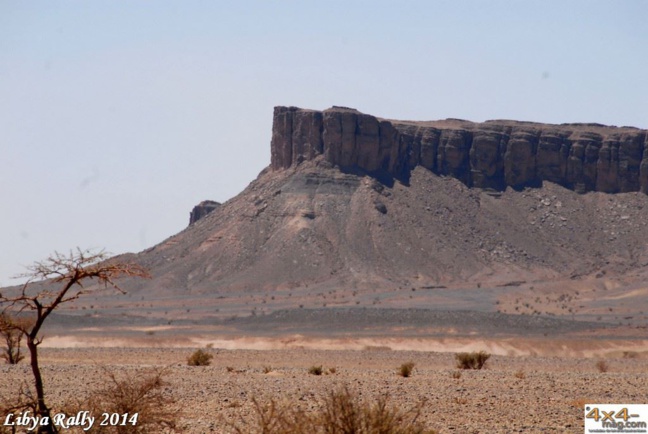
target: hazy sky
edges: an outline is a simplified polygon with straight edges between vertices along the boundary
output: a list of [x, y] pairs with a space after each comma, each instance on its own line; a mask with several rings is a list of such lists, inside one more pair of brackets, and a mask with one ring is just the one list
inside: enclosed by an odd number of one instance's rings
[[272, 110], [276, 104], [321, 109], [340, 104], [386, 118], [424, 120], [453, 117], [479, 121], [502, 118], [555, 123], [586, 121], [648, 128], [648, 1], [304, 1], [116, 1], [0, 1], [0, 286], [17, 283], [9, 278], [54, 251], [75, 248], [104, 248], [114, 254], [144, 250], [187, 226], [190, 209], [203, 199], [225, 201], [240, 192], [270, 161]]

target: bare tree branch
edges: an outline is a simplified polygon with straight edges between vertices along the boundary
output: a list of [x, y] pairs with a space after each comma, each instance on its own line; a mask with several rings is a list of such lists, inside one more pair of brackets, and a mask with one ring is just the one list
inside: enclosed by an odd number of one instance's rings
[[[62, 304], [75, 300], [101, 288], [83, 286], [89, 281], [125, 293], [116, 283], [116, 279], [123, 277], [131, 277], [146, 278], [150, 277], [147, 271], [139, 265], [126, 263], [109, 258], [105, 252], [96, 253], [78, 248], [66, 255], [56, 252], [42, 262], [37, 262], [28, 268], [28, 272], [20, 276], [28, 279], [19, 292], [9, 295], [0, 293], [0, 315], [8, 315], [7, 318], [29, 318], [25, 322], [12, 321], [10, 330], [17, 330], [26, 337], [36, 394], [36, 407], [35, 412], [43, 418], [50, 416], [50, 410], [45, 401], [43, 384], [38, 361], [38, 347], [42, 342], [39, 332], [48, 316]], [[57, 428], [51, 424], [37, 428], [39, 433], [55, 433]], [[56, 285], [59, 289], [48, 289]], [[42, 285], [47, 285], [45, 290]]]

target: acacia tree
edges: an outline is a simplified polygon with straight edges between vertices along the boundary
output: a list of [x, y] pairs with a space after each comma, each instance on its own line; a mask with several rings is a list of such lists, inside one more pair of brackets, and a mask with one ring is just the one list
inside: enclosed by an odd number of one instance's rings
[[[103, 252], [95, 253], [78, 249], [66, 255], [56, 252], [45, 260], [28, 267], [28, 272], [21, 276], [28, 279], [21, 289], [13, 294], [0, 294], [0, 305], [3, 314], [13, 317], [27, 318], [27, 320], [13, 323], [13, 327], [24, 335], [29, 352], [36, 396], [35, 409], [36, 415], [50, 422], [45, 426], [38, 427], [38, 433], [56, 433], [57, 429], [51, 423], [50, 408], [46, 405], [43, 383], [38, 360], [38, 346], [42, 343], [41, 330], [45, 321], [53, 311], [63, 304], [76, 300], [87, 294], [95, 292], [100, 289], [109, 288], [125, 293], [114, 281], [120, 277], [149, 277], [148, 272], [138, 265], [108, 259], [107, 254]], [[86, 286], [93, 281], [101, 285]]]

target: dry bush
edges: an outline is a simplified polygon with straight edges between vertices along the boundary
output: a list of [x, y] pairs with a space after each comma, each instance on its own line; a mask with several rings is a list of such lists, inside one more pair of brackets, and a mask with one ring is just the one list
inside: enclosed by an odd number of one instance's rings
[[329, 373], [331, 374], [335, 374], [337, 371], [338, 370], [334, 367], [330, 367], [329, 369]]
[[105, 370], [106, 378], [103, 387], [91, 393], [85, 401], [68, 404], [65, 409], [66, 414], [73, 415], [79, 411], [86, 410], [96, 416], [106, 413], [128, 414], [130, 419], [133, 414], [138, 414], [136, 425], [128, 423], [123, 426], [99, 426], [98, 419], [88, 433], [133, 434], [177, 432], [177, 421], [179, 417], [179, 412], [175, 406], [175, 399], [165, 391], [167, 384], [163, 378], [165, 371], [158, 369], [152, 369], [142, 373], [126, 374], [119, 377], [113, 372]]
[[406, 378], [411, 376], [415, 363], [410, 361], [401, 365], [399, 371], [399, 375]]
[[464, 352], [455, 354], [455, 358], [457, 362], [457, 367], [460, 369], [474, 369], [478, 370], [483, 368], [486, 362], [490, 358], [490, 354], [483, 351], [473, 352], [468, 353]]
[[596, 401], [596, 399], [586, 398], [582, 398], [582, 397], [570, 401], [567, 403], [573, 407], [580, 409], [584, 409], [585, 405]]
[[314, 375], [318, 376], [322, 375], [323, 371], [322, 365], [316, 366], [315, 365], [310, 367], [308, 373]]
[[608, 363], [603, 360], [598, 360], [595, 365], [598, 371], [602, 373], [608, 372], [609, 368], [609, 367]]
[[273, 371], [271, 370], [273, 370], [271, 366], [267, 365], [268, 366], [264, 366], [262, 370], [264, 374], [268, 374], [269, 373]]
[[639, 354], [638, 352], [634, 351], [624, 351], [622, 355], [623, 358], [626, 359], [633, 359], [638, 358]]
[[[33, 392], [26, 382], [19, 385], [16, 395], [10, 398], [4, 396], [0, 396], [0, 412], [3, 422], [9, 414], [13, 414], [16, 418], [21, 412], [30, 411], [32, 415], [36, 412], [37, 406], [37, 402]], [[0, 434], [15, 434], [17, 428], [14, 426], [5, 426], [3, 423], [0, 427]]]
[[314, 413], [309, 414], [292, 403], [279, 403], [272, 398], [264, 405], [253, 399], [255, 413], [252, 421], [240, 419], [241, 426], [229, 426], [238, 434], [293, 434], [297, 433], [328, 434], [436, 434], [418, 421], [423, 403], [406, 412], [389, 403], [389, 396], [381, 396], [372, 404], [363, 403], [355, 394], [345, 387], [338, 390], [331, 390], [321, 402]]
[[394, 434], [417, 434], [432, 433], [431, 429], [427, 430], [423, 424], [418, 421], [423, 403], [408, 411], [402, 411], [397, 407], [389, 404], [389, 399], [388, 395], [382, 395], [372, 404], [362, 403], [357, 396], [345, 387], [338, 390], [333, 390], [328, 393], [324, 400], [320, 413], [315, 416], [316, 432], [321, 432], [335, 434], [355, 433], [360, 434], [387, 433]]
[[525, 374], [524, 370], [520, 369], [514, 374], [515, 377], [519, 379], [523, 379], [526, 378], [526, 374]]
[[0, 335], [4, 343], [4, 351], [1, 356], [8, 364], [17, 364], [24, 359], [24, 355], [21, 352], [21, 343], [24, 335], [21, 330], [30, 326], [30, 322], [25, 318], [17, 318], [8, 314], [3, 311], [0, 315]]
[[286, 434], [312, 432], [312, 420], [300, 409], [287, 404], [279, 403], [272, 398], [267, 403], [262, 403], [253, 397], [252, 401], [254, 408], [251, 420], [245, 419], [242, 415], [238, 424], [224, 421], [225, 424], [230, 427], [232, 431], [238, 434]]
[[187, 360], [188, 366], [206, 366], [210, 365], [213, 355], [202, 350], [203, 349], [199, 349], [192, 353], [191, 355]]
[[452, 371], [451, 375], [453, 379], [460, 379], [462, 375], [461, 372], [462, 371]]

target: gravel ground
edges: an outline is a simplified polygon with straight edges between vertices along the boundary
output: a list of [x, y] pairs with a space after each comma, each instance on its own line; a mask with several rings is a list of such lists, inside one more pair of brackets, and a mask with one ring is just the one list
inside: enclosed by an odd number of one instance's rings
[[[194, 348], [43, 348], [41, 364], [50, 403], [55, 407], [74, 397], [83, 397], [91, 390], [100, 387], [103, 366], [119, 374], [141, 372], [147, 369], [166, 367], [167, 392], [174, 396], [183, 413], [180, 431], [186, 433], [227, 433], [227, 422], [250, 418], [253, 408], [253, 398], [287, 400], [308, 411], [314, 409], [329, 390], [346, 386], [367, 401], [386, 393], [392, 402], [402, 408], [412, 408], [423, 401], [422, 420], [440, 433], [583, 433], [583, 403], [648, 403], [648, 359], [643, 353], [634, 358], [607, 358], [608, 372], [599, 372], [595, 358], [523, 357], [493, 356], [482, 371], [461, 371], [460, 378], [455, 378], [454, 354], [410, 351], [394, 351], [378, 347], [369, 347], [364, 350], [350, 351], [298, 349], [265, 351], [208, 349], [215, 357], [208, 367], [187, 367], [186, 360]], [[30, 379], [29, 365], [24, 362], [15, 366], [0, 366], [0, 393], [6, 397], [21, 381]], [[406, 379], [397, 374], [399, 366], [409, 360], [415, 363], [413, 375]], [[310, 366], [322, 365], [327, 374], [318, 376], [307, 373]]]

